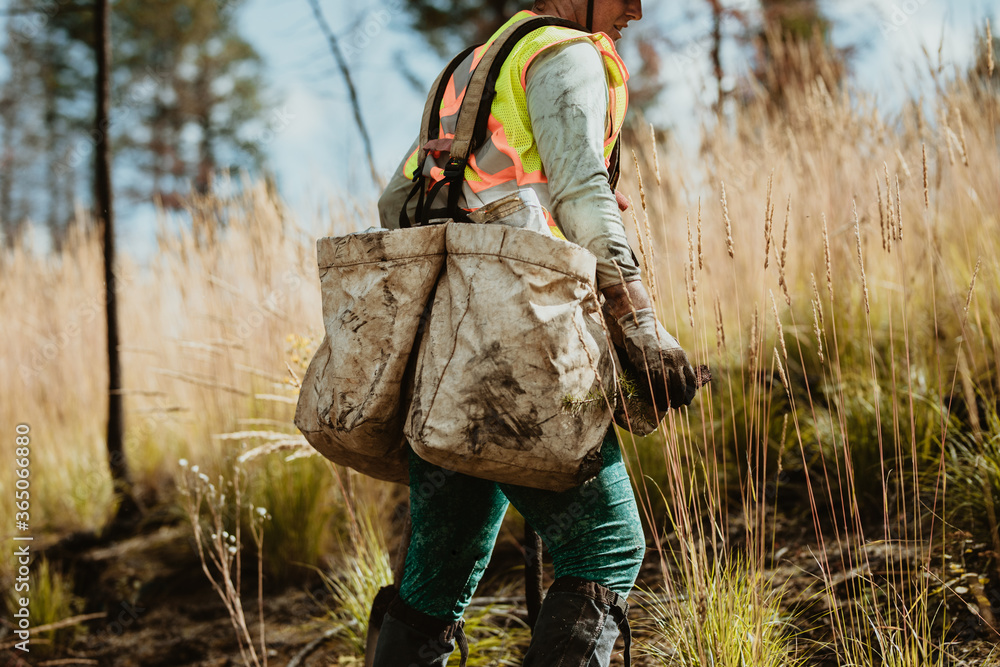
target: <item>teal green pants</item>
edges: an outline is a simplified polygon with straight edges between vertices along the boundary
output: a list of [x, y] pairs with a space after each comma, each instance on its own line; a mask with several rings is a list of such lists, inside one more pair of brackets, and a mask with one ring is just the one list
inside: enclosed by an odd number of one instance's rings
[[541, 537], [552, 558], [556, 577], [573, 575], [601, 584], [623, 596], [628, 595], [637, 577], [646, 546], [631, 485], [612, 426], [602, 445], [603, 467], [598, 475], [584, 484], [564, 492], [553, 492], [489, 481], [449, 471], [429, 463], [410, 452], [410, 492], [412, 533], [400, 595], [405, 603], [428, 615], [453, 623], [462, 616], [487, 566], [508, 505], [512, 504]]

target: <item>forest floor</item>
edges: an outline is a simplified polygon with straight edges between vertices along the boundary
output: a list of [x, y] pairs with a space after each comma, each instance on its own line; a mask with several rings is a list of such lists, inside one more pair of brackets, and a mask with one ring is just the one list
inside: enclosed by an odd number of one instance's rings
[[[9, 624], [0, 625], [0, 666], [9, 667], [20, 665], [89, 665], [127, 667], [235, 666], [243, 664], [227, 609], [204, 577], [187, 524], [167, 522], [110, 545], [77, 536], [49, 550], [50, 556], [72, 565], [77, 592], [88, 600], [83, 613], [105, 613], [87, 621], [57, 651], [33, 638], [29, 654], [13, 649]], [[285, 666], [299, 655], [299, 666], [362, 665], [363, 660], [328, 633], [332, 624], [325, 617], [332, 601], [318, 579], [264, 593], [263, 620], [266, 628], [267, 664]], [[799, 521], [784, 521], [776, 536], [768, 574], [788, 585], [785, 600], [793, 602], [799, 612], [809, 606], [812, 617], [829, 619], [827, 598], [815, 594], [818, 570], [817, 546], [808, 539], [813, 526], [805, 513]], [[952, 622], [945, 651], [950, 658], [940, 663], [932, 657], [911, 667], [938, 665], [1000, 666], [1000, 645], [970, 610], [977, 603], [973, 592], [966, 596], [952, 594], [945, 600]], [[955, 537], [957, 556], [936, 559], [953, 570], [972, 571], [992, 560], [984, 545], [973, 545]], [[496, 582], [507, 573], [516, 572], [522, 557], [513, 539], [500, 541], [483, 582]], [[869, 574], [898, 570], [902, 559], [912, 558], [904, 549], [891, 552], [878, 542], [868, 546]], [[244, 604], [248, 625], [256, 636], [260, 621], [256, 591], [256, 563], [244, 565]], [[853, 579], [865, 575], [845, 567], [834, 576], [846, 605]], [[649, 589], [658, 579], [659, 568], [649, 561], [640, 575], [639, 587]], [[993, 576], [982, 593], [1000, 609], [1000, 587]], [[824, 642], [822, 622], [802, 632], [798, 638]], [[821, 649], [808, 664], [833, 666], [841, 662]], [[632, 651], [634, 665], [661, 665]], [[632, 623], [634, 628], [643, 612], [633, 598]], [[622, 665], [622, 643], [619, 639], [612, 665]], [[303, 649], [312, 642], [315, 648], [303, 656]], [[930, 567], [929, 576], [944, 576]], [[479, 595], [490, 595], [490, 590], [479, 590]], [[551, 578], [551, 566], [546, 567], [546, 576]], [[836, 568], [837, 558], [828, 558]]]

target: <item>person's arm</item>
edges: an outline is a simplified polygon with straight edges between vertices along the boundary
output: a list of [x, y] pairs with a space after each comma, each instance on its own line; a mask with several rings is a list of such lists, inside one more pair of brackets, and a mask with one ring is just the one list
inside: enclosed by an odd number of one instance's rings
[[566, 237], [593, 252], [598, 258], [597, 284], [605, 298], [604, 309], [612, 336], [635, 369], [644, 369], [639, 382], [648, 387], [659, 411], [692, 403], [698, 386], [694, 372], [685, 352], [657, 320], [630, 250], [616, 201], [608, 183], [603, 151], [608, 105], [608, 91], [601, 57], [589, 42], [574, 42], [542, 54], [529, 68], [527, 76], [528, 109], [539, 153], [549, 185], [552, 213]]
[[[378, 202], [378, 209], [381, 226], [386, 229], [398, 229], [400, 212], [414, 184], [404, 176], [404, 165], [417, 146], [417, 140], [415, 140], [399, 165], [393, 172], [389, 181]], [[411, 222], [415, 213], [417, 197], [413, 197], [410, 203], [409, 210]]]
[[528, 111], [538, 151], [549, 186], [551, 213], [567, 239], [591, 251], [597, 258], [597, 282], [600, 289], [640, 279], [640, 271], [633, 258], [615, 197], [609, 186], [603, 148], [608, 112], [608, 91], [602, 58], [591, 43], [580, 41], [552, 47], [535, 58], [526, 75]]

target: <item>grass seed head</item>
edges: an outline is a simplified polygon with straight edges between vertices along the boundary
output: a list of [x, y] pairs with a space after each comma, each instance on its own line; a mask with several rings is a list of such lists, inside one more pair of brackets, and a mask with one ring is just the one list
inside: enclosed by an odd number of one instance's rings
[[768, 179], [765, 212], [765, 225], [764, 229], [765, 243], [765, 250], [764, 269], [768, 269], [770, 248], [771, 242], [773, 213], [772, 200], [772, 190], [773, 170]]
[[880, 227], [883, 250], [887, 250], [886, 231], [886, 219], [884, 211], [884, 204], [882, 194], [880, 177], [876, 173], [876, 181], [878, 202], [880, 223]]
[[818, 357], [821, 363], [825, 363], [824, 359], [822, 338], [821, 331], [819, 310], [820, 306], [818, 301], [814, 299], [811, 301], [813, 313], [814, 325], [814, 332], [817, 342], [817, 351]]
[[685, 290], [687, 301], [689, 320], [691, 327], [694, 328], [694, 306], [692, 282], [692, 276], [690, 267], [685, 267], [684, 274]]
[[[691, 282], [690, 297], [692, 308], [697, 305], [697, 291], [698, 281], [695, 266], [695, 257], [690, 218], [689, 212], [687, 215], [687, 231], [688, 253], [688, 270], [690, 273]], [[692, 313], [692, 327], [693, 325], [693, 311]]]
[[729, 215], [725, 187], [724, 182], [720, 182], [721, 188], [721, 202], [726, 230], [727, 250], [730, 258], [734, 258], [734, 245], [732, 235], [732, 230], [731, 221]]
[[995, 67], [994, 57], [993, 38], [991, 30], [991, 23], [989, 18], [986, 22], [987, 58], [987, 65], [988, 77], [992, 79]]
[[832, 275], [832, 262], [829, 238], [829, 232], [825, 213], [821, 214], [822, 220], [822, 227], [824, 246], [824, 254], [826, 269], [826, 274], [828, 290], [832, 303], [834, 296], [834, 289]]
[[819, 320], [820, 327], [822, 327], [824, 323], [822, 304], [819, 293], [817, 281], [814, 274], [810, 273], [814, 302], [818, 310]]
[[858, 261], [861, 274], [864, 294], [864, 299], [866, 314], [870, 314], [869, 294], [863, 259], [860, 231], [860, 224], [855, 200], [853, 204], [854, 226], [857, 248]]
[[926, 144], [922, 143], [922, 153], [923, 175], [923, 188], [925, 209], [929, 209], [929, 185]]
[[773, 357], [776, 363], [781, 380], [786, 392], [790, 394], [790, 388], [788, 378], [782, 365], [780, 356], [776, 346], [773, 350]]
[[789, 225], [790, 225], [790, 196], [789, 194], [786, 210], [786, 215], [781, 250], [778, 263], [779, 265], [779, 286], [782, 288], [787, 305], [791, 305], [791, 299], [786, 279], [787, 246]]
[[[892, 243], [895, 239], [895, 227], [896, 223], [895, 218], [892, 200], [892, 190], [890, 177], [887, 163], [883, 161], [885, 183], [887, 220], [886, 247], [887, 251], [891, 252], [892, 247]], [[856, 203], [855, 201], [855, 218], [856, 216]]]
[[641, 206], [644, 212], [646, 209], [646, 201], [640, 166], [635, 152], [633, 149], [632, 154], [636, 170], [636, 174], [640, 195]]
[[692, 233], [692, 229], [689, 210], [686, 213], [686, 228], [688, 251], [688, 263], [691, 270], [693, 273], [695, 260], [694, 255], [694, 247]]
[[786, 360], [788, 359], [788, 354], [784, 339], [783, 328], [778, 312], [773, 293], [769, 289], [769, 294], [772, 305], [772, 312], [775, 319], [778, 337], [781, 345], [783, 355]]
[[651, 252], [647, 253], [643, 230], [640, 224], [633, 202], [629, 198], [629, 207], [633, 220], [639, 245], [640, 254], [643, 264], [643, 270], [648, 278], [647, 286], [650, 292], [650, 297], [655, 301], [655, 278], [651, 264]]
[[967, 317], [976, 281], [982, 260], [981, 256], [977, 261], [970, 284], [964, 308], [963, 314]]
[[697, 228], [698, 265], [699, 270], [703, 270], [704, 261], [704, 257], [702, 239], [702, 217], [701, 200], [699, 196], [698, 203]]
[[717, 298], [715, 302], [716, 326], [717, 344], [717, 348], [720, 353], [725, 346], [725, 334], [720, 300]]

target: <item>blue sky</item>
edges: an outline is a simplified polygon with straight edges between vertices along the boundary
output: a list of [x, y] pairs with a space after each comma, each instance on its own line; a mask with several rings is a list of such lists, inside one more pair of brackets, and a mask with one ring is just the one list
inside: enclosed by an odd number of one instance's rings
[[[240, 12], [241, 31], [265, 58], [267, 85], [277, 111], [273, 137], [265, 145], [281, 191], [296, 217], [307, 224], [345, 195], [367, 198], [376, 196], [343, 82], [306, 0], [249, 0]], [[927, 83], [923, 45], [936, 57], [939, 45], [946, 68], [967, 65], [973, 53], [972, 33], [988, 15], [994, 19], [995, 33], [999, 33], [1000, 0], [828, 0], [820, 4], [834, 22], [833, 42], [856, 47], [851, 75], [862, 89], [877, 96], [881, 110], [893, 110]], [[320, 0], [324, 13], [348, 53], [363, 112], [371, 134], [378, 170], [387, 177], [415, 136], [426, 89], [445, 62], [411, 33], [400, 0]], [[711, 102], [714, 88], [706, 52], [709, 18], [704, 0], [646, 0], [643, 20], [626, 30], [620, 48], [627, 63], [635, 62], [632, 44], [638, 32], [668, 37], [678, 50], [664, 59], [667, 86], [662, 105], [652, 113], [653, 121], [673, 127], [681, 137], [693, 137]], [[119, 210], [118, 228], [124, 250], [142, 258], [154, 250], [154, 217], [149, 206]], [[724, 70], [736, 77], [748, 66], [731, 47], [724, 52]], [[753, 11], [757, 0], [727, 0], [728, 6]], [[0, 62], [0, 76], [5, 76], [6, 63]], [[316, 233], [330, 233], [322, 227]]]

